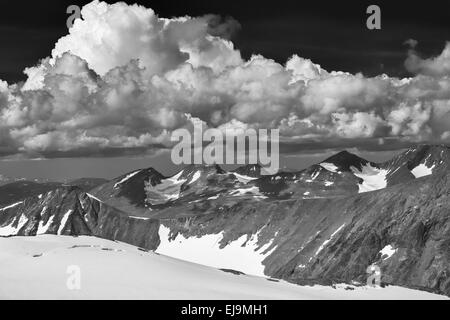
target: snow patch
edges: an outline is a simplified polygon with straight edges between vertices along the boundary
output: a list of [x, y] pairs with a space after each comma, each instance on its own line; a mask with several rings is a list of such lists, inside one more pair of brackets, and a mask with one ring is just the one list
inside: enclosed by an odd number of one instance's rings
[[131, 216], [129, 216], [129, 218], [138, 220], [142, 220], [147, 221], [145, 220], [150, 220], [150, 218], [146, 217]]
[[254, 180], [255, 180], [259, 178], [256, 178], [244, 175], [241, 175], [237, 173], [233, 172], [233, 174], [238, 180], [240, 182], [244, 184], [246, 184], [251, 181]]
[[0, 208], [0, 211], [5, 211], [5, 210], [13, 208], [23, 203], [23, 201], [19, 202], [18, 202], [2, 208]]
[[196, 171], [193, 176], [191, 181], [188, 183], [191, 184], [195, 182], [201, 177], [201, 173], [200, 171]]
[[240, 188], [235, 190], [230, 193], [230, 195], [235, 196], [245, 196], [251, 194], [256, 198], [264, 199], [268, 198], [262, 194], [261, 193], [258, 187], [254, 186], [253, 187], [247, 188]]
[[88, 196], [89, 197], [92, 199], [93, 199], [99, 202], [104, 202], [102, 201], [98, 198], [89, 193], [86, 193]]
[[324, 241], [323, 243], [318, 249], [315, 254], [316, 257], [325, 247], [333, 238], [345, 225], [345, 223], [339, 227], [333, 234], [331, 234], [330, 238]]
[[[398, 249], [394, 249], [391, 245], [388, 245], [384, 247], [380, 252], [382, 254], [383, 260], [389, 259], [390, 257], [396, 253]], [[385, 256], [387, 257], [384, 257]]]
[[265, 252], [272, 244], [273, 240], [261, 247], [257, 247], [259, 231], [248, 239], [248, 235], [242, 235], [239, 239], [227, 244], [224, 248], [220, 248], [220, 243], [223, 238], [223, 233], [206, 235], [198, 238], [194, 237], [186, 238], [178, 233], [175, 239], [169, 241], [170, 235], [170, 229], [161, 224], [159, 231], [159, 235], [161, 243], [155, 252], [180, 259], [213, 267], [231, 269], [254, 275], [264, 276], [264, 266], [262, 262], [276, 247], [272, 248], [269, 252]]
[[121, 180], [115, 184], [113, 188], [115, 189], [118, 188], [119, 185], [125, 182], [140, 172], [140, 170], [138, 170], [136, 171], [131, 173], [126, 176]]
[[331, 172], [335, 172], [335, 174], [338, 170], [338, 168], [335, 164], [331, 163], [328, 163], [324, 162], [320, 164], [320, 166], [327, 170]]
[[17, 218], [13, 219], [9, 225], [4, 226], [0, 227], [0, 236], [14, 236], [18, 234], [18, 233], [25, 225], [28, 221], [27, 217], [25, 215], [21, 215], [16, 225], [16, 227], [13, 226]]
[[315, 180], [319, 175], [320, 174], [320, 170], [316, 170], [312, 176], [311, 178], [311, 182]]
[[53, 215], [48, 219], [47, 223], [44, 224], [42, 217], [45, 213], [47, 209], [46, 205], [41, 212], [40, 214], [41, 218], [40, 223], [39, 221], [38, 229], [36, 233], [38, 235], [44, 234], [47, 233], [53, 221], [54, 217], [54, 215]]
[[387, 184], [386, 177], [388, 173], [388, 170], [382, 169], [377, 168], [372, 166], [369, 162], [367, 165], [363, 166], [361, 171], [354, 167], [350, 167], [354, 175], [363, 180], [363, 182], [358, 185], [359, 189], [359, 193], [363, 193], [377, 190], [381, 189], [386, 188]]
[[411, 173], [416, 177], [414, 178], [418, 178], [430, 175], [433, 173], [433, 170], [435, 166], [434, 164], [432, 167], [428, 167], [424, 164], [420, 164], [411, 170]]
[[61, 220], [57, 233], [59, 235], [61, 235], [65, 226], [66, 226], [67, 221], [73, 211], [74, 210], [70, 210], [72, 209], [68, 210]]

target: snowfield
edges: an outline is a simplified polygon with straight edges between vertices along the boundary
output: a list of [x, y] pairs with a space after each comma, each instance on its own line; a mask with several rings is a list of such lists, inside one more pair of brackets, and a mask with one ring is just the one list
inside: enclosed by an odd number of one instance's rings
[[361, 171], [354, 167], [351, 168], [354, 175], [363, 180], [363, 182], [358, 185], [359, 189], [359, 193], [363, 193], [382, 189], [387, 187], [387, 182], [386, 177], [388, 173], [388, 170], [381, 169], [374, 167], [373, 168], [370, 164], [366, 164], [368, 165], [363, 166]]
[[335, 172], [334, 173], [338, 172], [338, 168], [335, 164], [331, 163], [330, 163], [322, 162], [324, 163], [320, 163], [320, 166], [327, 170], [331, 172]]
[[246, 184], [250, 182], [251, 181], [259, 179], [257, 178], [248, 176], [239, 174], [235, 172], [231, 173], [238, 179], [238, 181], [244, 184]]
[[395, 249], [391, 246], [393, 245], [388, 245], [384, 247], [380, 252], [382, 254], [383, 260], [389, 259], [391, 257], [397, 252], [397, 249]]
[[199, 237], [194, 237], [186, 238], [179, 233], [175, 239], [170, 240], [170, 229], [161, 224], [159, 231], [159, 235], [161, 242], [156, 251], [157, 252], [171, 257], [216, 268], [221, 268], [237, 270], [252, 275], [264, 277], [264, 266], [261, 262], [276, 248], [271, 246], [271, 242], [258, 248], [258, 237], [259, 231], [249, 239], [244, 235], [232, 242], [223, 248], [220, 248], [220, 243], [223, 238], [223, 233], [206, 235]]
[[[348, 285], [339, 285], [335, 288], [320, 286], [299, 286], [280, 281], [278, 282], [260, 277], [235, 274], [141, 250], [134, 246], [92, 237], [73, 237], [45, 235], [36, 237], [20, 237], [0, 238], [0, 299], [190, 299], [236, 299], [240, 300], [245, 299], [449, 299], [446, 297], [399, 287], [376, 288], [362, 287], [350, 287], [354, 290], [344, 290]], [[80, 270], [79, 282], [74, 281], [74, 270]], [[70, 290], [72, 283], [80, 283], [80, 289]]]
[[411, 173], [416, 177], [414, 178], [418, 178], [430, 175], [433, 173], [434, 165], [432, 167], [428, 167], [424, 164], [420, 164], [411, 170]]
[[113, 188], [115, 189], [117, 188], [123, 183], [127, 181], [133, 177], [134, 176], [138, 174], [141, 170], [136, 170], [138, 171], [135, 171], [131, 173], [126, 176], [120, 181], [115, 184]]

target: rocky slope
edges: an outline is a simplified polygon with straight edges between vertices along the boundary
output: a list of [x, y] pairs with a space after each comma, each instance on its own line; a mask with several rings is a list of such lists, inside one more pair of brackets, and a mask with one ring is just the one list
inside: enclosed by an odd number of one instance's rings
[[31, 236], [43, 234], [70, 235], [74, 236], [83, 235], [91, 235], [113, 240], [118, 240], [150, 249], [155, 249], [159, 242], [157, 232], [159, 225], [157, 221], [149, 220], [141, 220], [105, 204], [89, 194], [85, 193], [78, 187], [62, 187], [40, 195], [28, 198], [0, 209], [0, 236]]
[[[381, 164], [372, 163], [346, 152], [341, 153], [303, 171], [259, 177], [256, 167], [249, 167], [233, 172], [225, 172], [217, 166], [189, 166], [172, 177], [164, 177], [153, 169], [138, 170], [122, 176], [94, 189], [91, 196], [77, 188], [63, 188], [24, 201], [0, 210], [0, 234], [5, 236], [18, 235], [32, 235], [44, 233], [74, 235], [87, 234], [126, 242], [178, 258], [216, 267], [279, 278], [298, 283], [365, 283], [367, 277], [366, 268], [374, 264], [381, 268], [383, 282], [450, 295], [450, 177], [446, 147], [428, 147], [419, 146], [405, 151], [391, 161]], [[366, 192], [378, 186], [378, 191]], [[406, 175], [395, 175], [402, 170]], [[397, 180], [388, 180], [395, 176]]]
[[380, 165], [389, 172], [387, 176], [388, 185], [392, 185], [405, 182], [435, 173], [448, 171], [450, 167], [450, 148], [446, 146], [440, 145], [430, 146], [432, 145], [419, 145], [410, 148], [392, 159]]
[[152, 168], [147, 169], [142, 169], [131, 172], [109, 181], [91, 190], [90, 193], [111, 205], [121, 210], [128, 212], [134, 212], [138, 214], [145, 214], [148, 210], [146, 204], [147, 195], [145, 191], [145, 184], [156, 185], [160, 184], [165, 177], [154, 169]]

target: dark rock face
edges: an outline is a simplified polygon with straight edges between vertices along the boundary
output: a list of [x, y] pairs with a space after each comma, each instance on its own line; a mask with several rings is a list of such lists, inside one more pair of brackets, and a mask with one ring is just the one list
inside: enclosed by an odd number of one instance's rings
[[339, 171], [352, 171], [352, 168], [356, 168], [359, 170], [370, 162], [374, 167], [378, 166], [376, 164], [368, 161], [358, 156], [347, 151], [342, 151], [330, 157], [323, 161], [323, 163], [331, 163], [335, 165]]
[[149, 210], [146, 206], [146, 199], [145, 184], [155, 185], [160, 184], [165, 177], [153, 168], [149, 168], [147, 169], [141, 169], [121, 176], [95, 188], [90, 191], [90, 193], [105, 202], [125, 212], [133, 212], [139, 215], [146, 215]]
[[53, 234], [79, 236], [84, 235], [96, 236], [108, 239], [121, 241], [151, 249], [155, 249], [159, 242], [157, 231], [160, 222], [149, 219], [143, 220], [134, 218], [123, 212], [107, 205], [82, 191], [76, 187], [63, 187], [46, 193], [39, 197], [30, 197], [15, 205], [0, 209], [0, 236], [32, 236], [40, 234]]

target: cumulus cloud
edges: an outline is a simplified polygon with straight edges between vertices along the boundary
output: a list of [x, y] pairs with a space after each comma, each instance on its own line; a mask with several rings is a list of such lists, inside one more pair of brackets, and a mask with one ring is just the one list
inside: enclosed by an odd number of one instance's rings
[[[128, 5], [122, 2], [109, 4], [95, 0], [81, 9], [82, 19], [76, 20], [68, 35], [58, 40], [47, 62], [53, 65], [60, 56], [67, 52], [83, 58], [90, 68], [102, 76], [115, 67], [126, 65], [132, 59], [138, 60], [141, 67], [145, 68], [148, 77], [174, 69], [184, 62], [190, 62], [194, 67], [206, 66], [218, 71], [230, 65], [236, 65], [242, 62], [239, 51], [234, 50], [233, 44], [222, 37], [229, 37], [239, 25], [234, 19], [223, 20], [216, 16], [210, 15], [194, 18], [188, 16], [170, 19], [161, 18], [152, 10], [139, 5]], [[31, 89], [42, 88], [42, 82], [46, 69], [41, 66], [25, 70], [29, 78], [24, 89]]]
[[410, 40], [409, 43], [411, 48], [408, 53], [408, 57], [405, 62], [405, 66], [407, 70], [415, 74], [420, 74], [432, 76], [450, 76], [450, 42], [447, 42], [445, 48], [439, 56], [427, 59], [421, 58], [418, 53], [414, 49], [418, 42], [414, 40]]
[[82, 8], [82, 19], [76, 21], [70, 32], [56, 43], [51, 55], [25, 71], [29, 78], [23, 86], [0, 81], [0, 154], [8, 155], [17, 153], [50, 156], [60, 155], [115, 154], [119, 152], [143, 152], [150, 149], [171, 147], [170, 136], [173, 131], [182, 128], [192, 129], [193, 123], [202, 123], [203, 127], [232, 128], [279, 128], [286, 151], [317, 146], [359, 146], [365, 148], [389, 148], [396, 144], [427, 141], [448, 141], [450, 137], [450, 43], [438, 57], [422, 59], [415, 50], [417, 43], [411, 40], [405, 67], [418, 75], [405, 80], [382, 75], [369, 78], [361, 74], [324, 70], [319, 64], [295, 54], [283, 64], [257, 54], [245, 61], [231, 41], [233, 33], [241, 27], [235, 20], [211, 15], [196, 17], [161, 18], [152, 10], [138, 5], [114, 4], [94, 1]]

